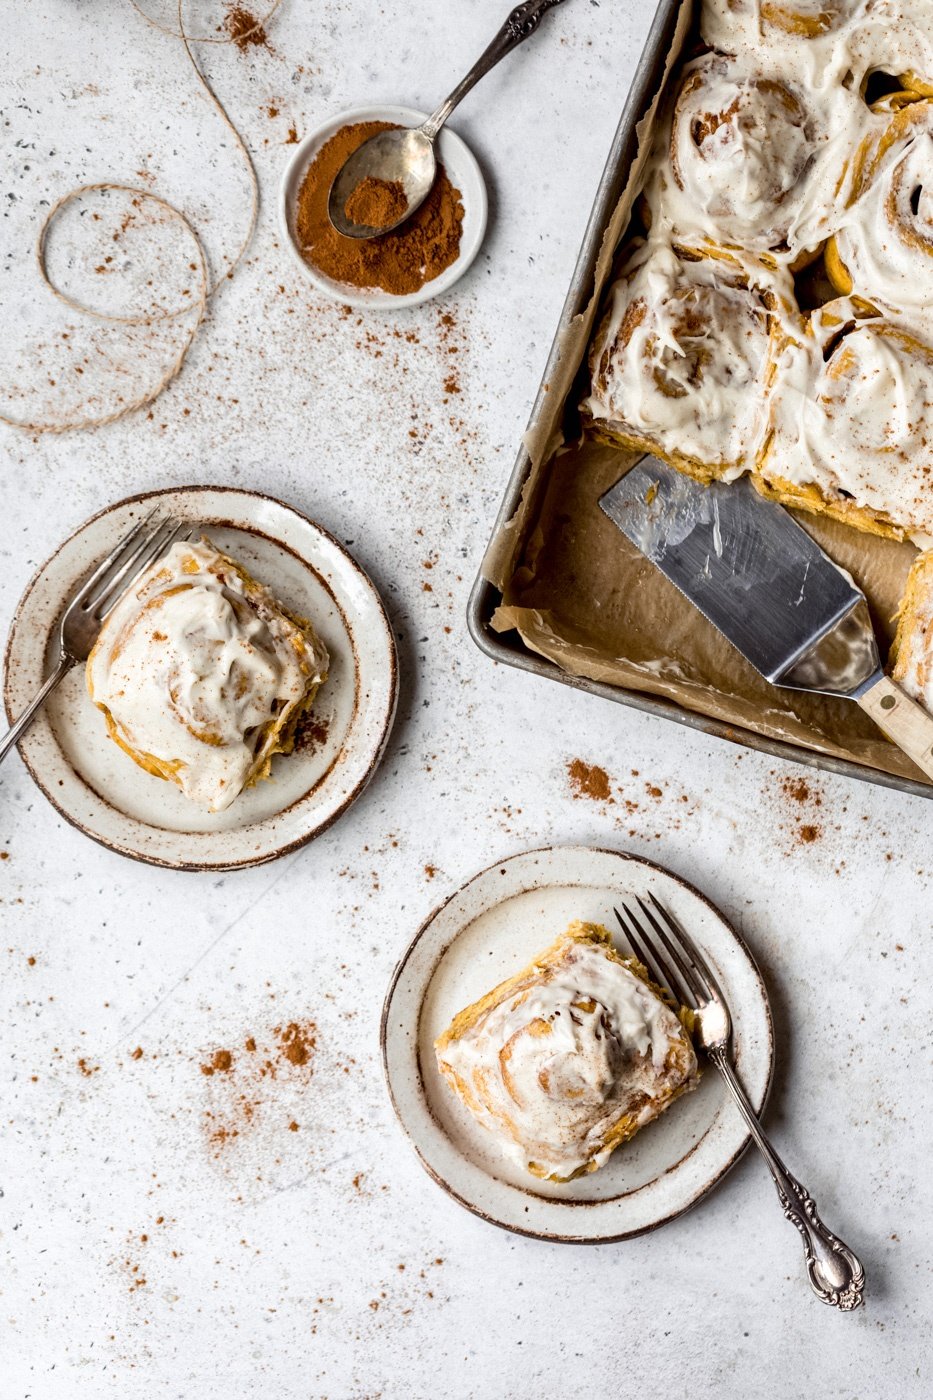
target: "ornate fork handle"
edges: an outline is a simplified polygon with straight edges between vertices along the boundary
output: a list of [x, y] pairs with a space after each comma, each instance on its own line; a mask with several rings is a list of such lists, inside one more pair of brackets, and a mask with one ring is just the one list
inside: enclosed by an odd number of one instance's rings
[[762, 1128], [735, 1073], [725, 1045], [708, 1050], [709, 1056], [722, 1075], [730, 1092], [771, 1172], [785, 1216], [797, 1228], [803, 1241], [806, 1266], [811, 1287], [821, 1301], [842, 1311], [853, 1311], [863, 1303], [865, 1275], [861, 1262], [848, 1246], [829, 1231], [820, 1218], [815, 1203], [803, 1186], [790, 1174]]
[[534, 33], [545, 12], [564, 0], [526, 0], [512, 11], [493, 40], [473, 67], [441, 106], [424, 123], [421, 130], [432, 141], [463, 98], [480, 80], [510, 52]]

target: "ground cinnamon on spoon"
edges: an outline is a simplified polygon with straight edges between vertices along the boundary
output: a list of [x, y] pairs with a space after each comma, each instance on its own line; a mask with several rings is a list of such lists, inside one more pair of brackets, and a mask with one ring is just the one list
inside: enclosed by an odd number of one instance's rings
[[375, 228], [386, 228], [395, 224], [403, 218], [408, 208], [408, 201], [404, 187], [399, 180], [389, 181], [368, 175], [356, 187], [346, 202], [344, 211], [348, 219], [359, 226]]
[[320, 150], [305, 175], [298, 196], [294, 225], [297, 243], [307, 261], [328, 278], [358, 288], [380, 289], [397, 296], [415, 292], [453, 264], [459, 255], [464, 213], [460, 192], [454, 188], [442, 165], [426, 202], [396, 231], [364, 241], [345, 237], [334, 230], [327, 212], [328, 198], [333, 179], [351, 154], [373, 135], [398, 127], [391, 123], [374, 121], [350, 125], [339, 130]]

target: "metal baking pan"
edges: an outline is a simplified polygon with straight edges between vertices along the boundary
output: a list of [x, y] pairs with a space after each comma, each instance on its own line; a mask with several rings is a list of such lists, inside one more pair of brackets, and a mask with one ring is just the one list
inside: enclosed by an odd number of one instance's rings
[[[485, 578], [481, 570], [470, 595], [467, 618], [470, 635], [482, 651], [491, 659], [675, 722], [761, 753], [926, 798], [933, 798], [933, 786], [883, 772], [857, 762], [824, 755], [794, 743], [767, 738], [707, 716], [684, 709], [671, 700], [630, 691], [622, 687], [570, 675], [551, 661], [528, 649], [516, 632], [497, 634], [490, 623], [503, 595]], [[636, 127], [658, 92], [684, 0], [660, 0], [609, 154], [555, 336], [529, 422], [528, 432], [533, 432], [544, 412], [548, 384], [555, 375], [563, 333], [590, 302], [594, 285], [594, 273], [606, 225], [624, 191], [637, 150]], [[518, 510], [531, 465], [527, 449], [521, 447], [493, 529], [494, 540]]]

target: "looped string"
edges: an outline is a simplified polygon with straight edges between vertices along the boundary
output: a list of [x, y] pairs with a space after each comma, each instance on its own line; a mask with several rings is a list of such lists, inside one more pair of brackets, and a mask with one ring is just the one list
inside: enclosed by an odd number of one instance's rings
[[[129, 2], [146, 22], [164, 34], [181, 39], [196, 77], [232, 137], [243, 161], [250, 189], [250, 206], [245, 234], [237, 250], [224, 269], [211, 283], [207, 254], [202, 239], [190, 220], [178, 207], [150, 191], [123, 182], [98, 182], [84, 184], [63, 194], [46, 213], [39, 230], [35, 250], [38, 273], [47, 290], [71, 311], [111, 324], [146, 325], [192, 315], [192, 323], [175, 354], [155, 385], [108, 414], [57, 421], [31, 421], [20, 419], [0, 409], [0, 422], [26, 431], [56, 433], [102, 426], [116, 421], [154, 401], [179, 374], [207, 310], [208, 304], [220, 285], [234, 275], [253, 238], [258, 218], [259, 202], [259, 183], [248, 147], [198, 63], [191, 45], [197, 43], [228, 44], [234, 42], [234, 35], [193, 36], [185, 29], [182, 0], [177, 1], [178, 29], [173, 29], [152, 18], [136, 0]], [[178, 308], [126, 315], [106, 312], [86, 304], [57, 285], [49, 271], [47, 259], [48, 240], [54, 224], [68, 206], [85, 195], [110, 191], [131, 195], [135, 202], [144, 201], [160, 209], [187, 231], [197, 251], [198, 290], [196, 299]], [[262, 29], [282, 3], [274, 0], [263, 16], [251, 29], [239, 32], [235, 38], [240, 42]]]

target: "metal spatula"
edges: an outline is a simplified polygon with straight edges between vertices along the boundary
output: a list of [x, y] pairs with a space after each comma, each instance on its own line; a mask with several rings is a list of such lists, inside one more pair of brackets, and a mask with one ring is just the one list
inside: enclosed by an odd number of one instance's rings
[[929, 778], [933, 778], [933, 718], [884, 674], [865, 598], [849, 576], [832, 561], [782, 507], [761, 497], [748, 480], [704, 486], [648, 455], [600, 499], [601, 508], [639, 550], [645, 554], [766, 679], [778, 686], [853, 699]]

